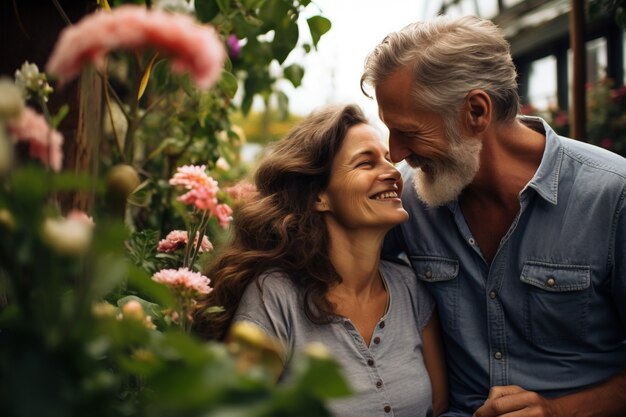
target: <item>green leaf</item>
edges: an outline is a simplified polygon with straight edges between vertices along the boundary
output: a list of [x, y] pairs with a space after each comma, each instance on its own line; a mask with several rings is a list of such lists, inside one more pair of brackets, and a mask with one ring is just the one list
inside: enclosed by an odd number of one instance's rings
[[298, 380], [298, 387], [303, 390], [313, 393], [320, 399], [340, 398], [353, 394], [342, 372], [339, 363], [332, 358], [321, 358], [305, 357], [300, 359], [302, 362], [298, 365], [301, 366], [300, 377]]
[[217, 3], [219, 7], [219, 10], [224, 14], [228, 14], [231, 10], [230, 4], [230, 0], [216, 0]]
[[217, 2], [214, 0], [195, 0], [194, 4], [197, 18], [202, 22], [209, 22], [217, 16], [219, 12], [219, 8]]
[[331, 28], [331, 22], [326, 18], [318, 15], [307, 19], [307, 21], [313, 41], [313, 45], [316, 47], [322, 35], [328, 32]]
[[144, 93], [151, 76], [153, 66], [158, 56], [158, 53], [155, 53], [149, 62], [145, 69], [141, 79], [140, 84], [137, 95], [137, 101], [140, 100]]
[[50, 122], [51, 127], [53, 128], [57, 128], [63, 119], [65, 118], [69, 111], [69, 107], [66, 103], [59, 108], [59, 109], [56, 115], [52, 116]]
[[278, 104], [277, 102], [278, 109], [280, 120], [287, 120], [288, 115], [289, 111], [289, 99], [287, 95], [283, 92], [281, 91], [276, 92]]
[[297, 64], [293, 64], [285, 67], [283, 73], [285, 78], [289, 80], [292, 84], [296, 88], [300, 86], [304, 75], [304, 68]]
[[220, 88], [222, 88], [229, 98], [233, 98], [237, 92], [238, 86], [238, 81], [236, 77], [231, 73], [223, 70], [219, 84]]
[[296, 46], [299, 38], [299, 31], [297, 22], [293, 21], [286, 15], [281, 21], [281, 25], [276, 28], [276, 32], [272, 44], [272, 51], [276, 60], [281, 64], [283, 63], [290, 53]]
[[117, 306], [121, 309], [124, 305], [130, 301], [136, 301], [140, 303], [145, 313], [146, 314], [151, 316], [154, 320], [162, 318], [161, 308], [158, 304], [147, 301], [141, 298], [134, 295], [130, 295], [120, 298], [117, 302]]

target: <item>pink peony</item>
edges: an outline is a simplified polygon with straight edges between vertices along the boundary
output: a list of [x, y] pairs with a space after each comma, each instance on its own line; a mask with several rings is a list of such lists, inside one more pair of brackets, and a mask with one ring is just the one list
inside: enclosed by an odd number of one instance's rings
[[[158, 244], [157, 251], [162, 252], [173, 252], [177, 250], [185, 247], [188, 241], [188, 235], [187, 231], [178, 230], [174, 230], [169, 233], [166, 238], [161, 240]], [[199, 252], [207, 252], [212, 250], [213, 246], [206, 235], [204, 235], [200, 246]], [[197, 244], [199, 234], [196, 232], [196, 238], [194, 243]]]
[[210, 281], [207, 277], [199, 273], [191, 271], [187, 268], [179, 268], [178, 270], [172, 269], [164, 269], [154, 274], [152, 278], [154, 281], [171, 287], [174, 291], [183, 292], [191, 291], [192, 293], [203, 294], [208, 294], [213, 290], [209, 285]]
[[51, 129], [43, 116], [37, 113], [31, 107], [25, 107], [18, 118], [8, 123], [8, 131], [14, 138], [14, 142], [25, 142], [28, 144], [29, 154], [32, 158], [38, 159], [45, 165], [50, 167], [56, 171], [60, 171], [62, 165], [63, 153], [62, 149], [63, 141], [63, 137], [58, 131]]
[[215, 207], [212, 213], [216, 216], [222, 228], [227, 228], [232, 220], [232, 216], [233, 210], [226, 204], [220, 204]]
[[86, 62], [93, 62], [99, 67], [103, 66], [105, 57], [110, 51], [120, 49], [143, 50], [150, 47], [169, 58], [172, 71], [176, 73], [188, 72], [199, 88], [207, 88], [214, 84], [219, 77], [226, 55], [225, 47], [212, 27], [200, 25], [190, 16], [157, 9], [148, 9], [144, 6], [124, 5], [108, 11], [98, 11], [85, 17], [76, 24], [63, 30], [46, 65], [46, 71], [58, 77], [60, 84], [65, 83], [76, 77]]

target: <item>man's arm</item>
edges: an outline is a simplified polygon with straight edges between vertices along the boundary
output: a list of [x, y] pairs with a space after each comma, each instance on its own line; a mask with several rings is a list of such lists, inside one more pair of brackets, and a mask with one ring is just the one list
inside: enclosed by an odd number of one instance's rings
[[626, 372], [621, 372], [600, 385], [586, 390], [556, 398], [546, 398], [534, 392], [525, 390], [517, 386], [498, 386], [491, 389], [488, 397], [484, 404], [475, 412], [474, 417], [494, 417], [512, 414], [517, 417], [626, 417]]

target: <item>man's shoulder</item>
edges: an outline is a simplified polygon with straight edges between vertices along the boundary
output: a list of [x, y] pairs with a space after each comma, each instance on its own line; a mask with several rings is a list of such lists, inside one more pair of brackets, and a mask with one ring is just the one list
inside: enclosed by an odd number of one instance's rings
[[572, 161], [577, 165], [581, 167], [585, 167], [590, 173], [604, 174], [610, 177], [614, 176], [617, 181], [622, 182], [626, 180], [626, 158], [608, 150], [592, 144], [565, 137], [559, 137], [561, 141], [564, 156]]

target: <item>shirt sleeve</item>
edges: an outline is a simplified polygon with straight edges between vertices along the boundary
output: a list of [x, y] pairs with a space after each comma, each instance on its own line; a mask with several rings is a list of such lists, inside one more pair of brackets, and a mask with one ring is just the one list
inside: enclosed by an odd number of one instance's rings
[[618, 312], [623, 328], [626, 329], [626, 303], [623, 302], [626, 300], [626, 185], [622, 192], [620, 203], [614, 222], [613, 232], [614, 234], [612, 238], [613, 242], [612, 256], [614, 264], [612, 270], [612, 296], [616, 306], [617, 306]]
[[[278, 340], [287, 349], [291, 349], [292, 341], [291, 325], [293, 317], [293, 309], [297, 301], [297, 292], [292, 282], [282, 274], [275, 272], [261, 275], [255, 282], [250, 283], [245, 290], [237, 310], [233, 318], [233, 322], [244, 321], [250, 322], [258, 326], [268, 335]], [[281, 359], [285, 361], [287, 357]]]

